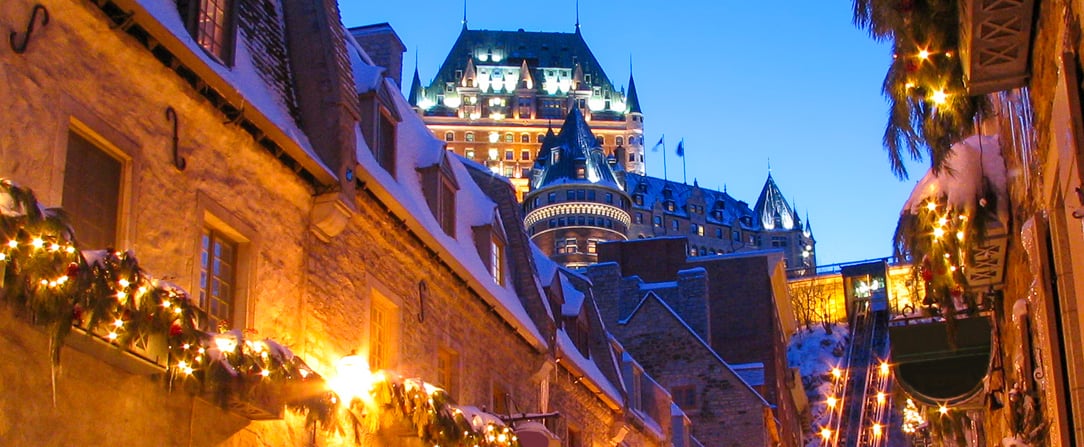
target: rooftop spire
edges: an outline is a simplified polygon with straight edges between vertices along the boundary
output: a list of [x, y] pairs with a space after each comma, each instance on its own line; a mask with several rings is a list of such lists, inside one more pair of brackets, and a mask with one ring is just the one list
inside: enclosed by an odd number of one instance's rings
[[463, 0], [463, 7], [462, 26], [463, 30], [467, 30], [467, 0]]
[[[629, 113], [642, 113], [638, 99], [634, 81], [633, 76], [630, 69], [629, 89], [626, 100], [626, 104]], [[631, 67], [631, 61], [630, 64]]]
[[580, 31], [579, 9], [579, 0], [576, 0], [575, 7], [575, 32], [578, 34]]
[[420, 104], [424, 96], [424, 91], [420, 81], [420, 75], [416, 64], [407, 100], [408, 99], [412, 106], [418, 107]]

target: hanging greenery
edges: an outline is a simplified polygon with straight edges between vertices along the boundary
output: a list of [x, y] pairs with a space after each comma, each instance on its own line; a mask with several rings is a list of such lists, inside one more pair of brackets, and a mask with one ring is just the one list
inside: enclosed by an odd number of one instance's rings
[[475, 447], [519, 447], [513, 431], [496, 417], [469, 407], [456, 407], [444, 391], [414, 379], [389, 379], [382, 372], [365, 399], [353, 399], [344, 406], [321, 378], [287, 348], [269, 339], [255, 340], [251, 332], [221, 328], [212, 333], [199, 329], [207, 317], [182, 288], [166, 281], [154, 279], [142, 269], [133, 253], [109, 249], [80, 251], [73, 232], [62, 210], [41, 207], [31, 190], [22, 188], [7, 180], [0, 180], [0, 300], [11, 305], [34, 324], [49, 327], [52, 365], [59, 365], [62, 344], [74, 327], [84, 334], [72, 336], [96, 337], [139, 356], [165, 358], [167, 385], [210, 397], [224, 407], [240, 401], [266, 405], [269, 413], [286, 406], [306, 415], [307, 424], [344, 435], [346, 424], [352, 425], [355, 439], [359, 445], [363, 435], [377, 431], [382, 420], [402, 420], [415, 429], [418, 437], [431, 445]]
[[902, 179], [909, 175], [904, 164], [905, 156], [919, 161], [929, 156], [932, 170], [940, 172], [953, 144], [972, 133], [974, 118], [985, 105], [985, 98], [969, 96], [963, 83], [963, 70], [958, 53], [958, 6], [956, 0], [854, 0], [853, 20], [856, 26], [867, 29], [874, 40], [892, 41], [893, 55], [881, 89], [889, 103], [889, 116], [883, 139], [893, 173]]
[[40, 206], [32, 191], [0, 179], [0, 278], [3, 299], [34, 324], [47, 327], [50, 335], [50, 360], [56, 369], [64, 340], [75, 328], [86, 337], [97, 337], [117, 347], [147, 357], [164, 359], [169, 384], [182, 386], [196, 393], [210, 393], [225, 405], [227, 398], [251, 392], [262, 384], [264, 394], [277, 393], [284, 383], [320, 379], [287, 349], [270, 340], [249, 340], [239, 331], [209, 333], [199, 329], [206, 314], [191, 301], [184, 290], [166, 281], [154, 279], [141, 268], [133, 253], [110, 249], [80, 251], [73, 232], [62, 210]]

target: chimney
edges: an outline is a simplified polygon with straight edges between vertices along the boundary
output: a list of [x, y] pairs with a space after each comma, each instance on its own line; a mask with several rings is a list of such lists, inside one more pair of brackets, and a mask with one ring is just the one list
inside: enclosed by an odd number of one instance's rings
[[397, 86], [402, 86], [403, 56], [405, 46], [388, 22], [366, 26], [350, 28], [349, 31], [354, 38], [362, 47], [376, 65], [386, 69], [386, 75], [394, 80]]

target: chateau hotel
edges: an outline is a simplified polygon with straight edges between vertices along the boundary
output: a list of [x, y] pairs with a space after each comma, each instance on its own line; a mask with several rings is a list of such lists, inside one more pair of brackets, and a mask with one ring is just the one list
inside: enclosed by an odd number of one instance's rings
[[549, 256], [565, 266], [580, 267], [594, 263], [599, 242], [657, 237], [688, 237], [688, 256], [700, 256], [770, 248], [782, 249], [791, 275], [811, 274], [816, 265], [815, 244], [810, 227], [787, 202], [770, 174], [754, 207], [723, 192], [646, 176], [643, 133], [644, 119], [631, 73], [627, 87], [613, 84], [584, 40], [577, 23], [574, 33], [473, 30], [465, 25], [433, 80], [424, 87], [416, 67], [407, 97], [431, 131], [445, 142], [447, 150], [481, 164], [512, 181], [523, 203], [526, 225], [534, 242]]

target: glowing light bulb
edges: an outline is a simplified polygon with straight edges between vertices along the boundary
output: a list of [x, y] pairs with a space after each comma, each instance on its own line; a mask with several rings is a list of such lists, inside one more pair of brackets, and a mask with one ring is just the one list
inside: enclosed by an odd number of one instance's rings
[[880, 365], [880, 373], [883, 374], [888, 374], [889, 372], [889, 364], [886, 362], [882, 362]]
[[880, 436], [882, 433], [882, 428], [881, 424], [877, 423], [874, 423], [872, 427], [872, 431], [874, 436]]
[[962, 231], [957, 231], [956, 236], [957, 239], [962, 241], [965, 237], [965, 235], [963, 231], [961, 230]]
[[884, 404], [886, 400], [886, 394], [883, 392], [878, 392], [876, 396], [877, 402], [880, 404]]
[[936, 209], [936, 203], [931, 201], [927, 203], [927, 206], [926, 206], [929, 211], [932, 211]]
[[939, 405], [938, 411], [941, 415], [945, 415], [949, 412], [949, 408], [946, 406], [942, 404], [943, 405]]
[[68, 254], [73, 254], [75, 251], [75, 247], [73, 246], [67, 246], [65, 250]]
[[123, 278], [119, 280], [118, 281], [119, 286], [123, 288], [127, 288], [130, 284], [130, 282], [126, 279]]
[[842, 371], [837, 367], [836, 367], [831, 370], [831, 374], [836, 378], [840, 378], [842, 374]]
[[947, 100], [948, 96], [944, 90], [938, 89], [933, 92], [931, 96], [931, 100], [938, 105], [943, 105]]
[[107, 338], [111, 341], [115, 341], [118, 338], [118, 334], [115, 332], [110, 332], [107, 334]]
[[113, 324], [114, 324], [115, 327], [119, 328], [123, 327], [124, 323], [122, 319], [116, 319]]
[[39, 237], [37, 237], [33, 239], [31, 243], [32, 245], [35, 249], [39, 249], [43, 247], [44, 245], [44, 241]]
[[15, 240], [11, 240], [8, 242], [8, 246], [11, 248], [17, 248], [18, 246], [18, 242]]
[[939, 219], [939, 224], [942, 226], [947, 225], [948, 221], [948, 219], [947, 217], [943, 217]]
[[4, 253], [0, 253], [0, 261], [2, 261], [6, 260], [6, 254]]
[[939, 238], [943, 236], [944, 234], [944, 229], [940, 228], [935, 228], [933, 232], [933, 234], [935, 238]]
[[161, 306], [168, 309], [171, 305], [171, 303], [167, 300], [163, 300], [161, 304]]
[[49, 248], [50, 251], [54, 252], [58, 251], [61, 247], [60, 245], [56, 243], [52, 243]]
[[826, 403], [829, 408], [834, 408], [838, 401], [835, 397], [829, 397], [826, 399]]
[[918, 56], [919, 58], [924, 60], [928, 58], [930, 54], [928, 50], [924, 49], [923, 49], [919, 51]]
[[262, 377], [269, 377], [271, 372], [267, 369], [263, 369], [260, 373]]
[[830, 438], [832, 433], [830, 429], [826, 428], [823, 428], [820, 432], [821, 437], [825, 439], [826, 440]]

